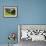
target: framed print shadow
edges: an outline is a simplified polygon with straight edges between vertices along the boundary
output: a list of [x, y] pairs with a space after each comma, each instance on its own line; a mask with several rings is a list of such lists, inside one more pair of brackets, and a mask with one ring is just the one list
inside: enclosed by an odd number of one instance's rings
[[5, 5], [4, 10], [4, 17], [16, 17], [17, 15], [17, 7], [13, 6], [8, 6], [6, 7]]

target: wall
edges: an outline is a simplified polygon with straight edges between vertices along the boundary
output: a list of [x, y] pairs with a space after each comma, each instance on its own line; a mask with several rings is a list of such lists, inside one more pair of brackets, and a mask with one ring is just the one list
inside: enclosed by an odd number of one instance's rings
[[[17, 27], [18, 24], [46, 24], [46, 0], [0, 0], [0, 44], [7, 44], [8, 42], [7, 35], [8, 37], [9, 32], [12, 32], [10, 31], [14, 32], [18, 32]], [[3, 15], [3, 6], [16, 6], [18, 9], [18, 16], [15, 18], [4, 18]], [[17, 42], [17, 41], [16, 40], [16, 42]]]
[[[17, 17], [15, 18], [4, 18], [3, 15], [3, 7], [6, 6], [16, 6], [17, 8], [18, 3], [17, 5], [17, 0], [0, 0], [0, 44], [7, 44], [9, 42], [8, 38], [8, 34], [11, 32], [16, 32], [16, 35], [18, 31], [17, 30], [17, 19], [18, 21]], [[18, 43], [17, 38], [15, 42], [17, 43], [17, 41]]]

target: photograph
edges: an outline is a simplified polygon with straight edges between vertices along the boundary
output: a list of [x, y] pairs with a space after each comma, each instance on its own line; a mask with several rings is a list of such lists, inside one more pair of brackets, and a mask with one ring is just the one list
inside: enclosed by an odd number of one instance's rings
[[9, 7], [4, 7], [4, 17], [16, 17], [17, 15], [17, 8], [16, 7], [12, 7], [8, 6]]

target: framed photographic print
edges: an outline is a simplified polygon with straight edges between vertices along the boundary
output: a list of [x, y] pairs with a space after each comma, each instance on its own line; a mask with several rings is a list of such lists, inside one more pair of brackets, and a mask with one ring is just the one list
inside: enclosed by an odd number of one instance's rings
[[17, 7], [13, 6], [15, 7], [9, 6], [5, 7], [4, 8], [4, 17], [16, 17], [17, 15]]

